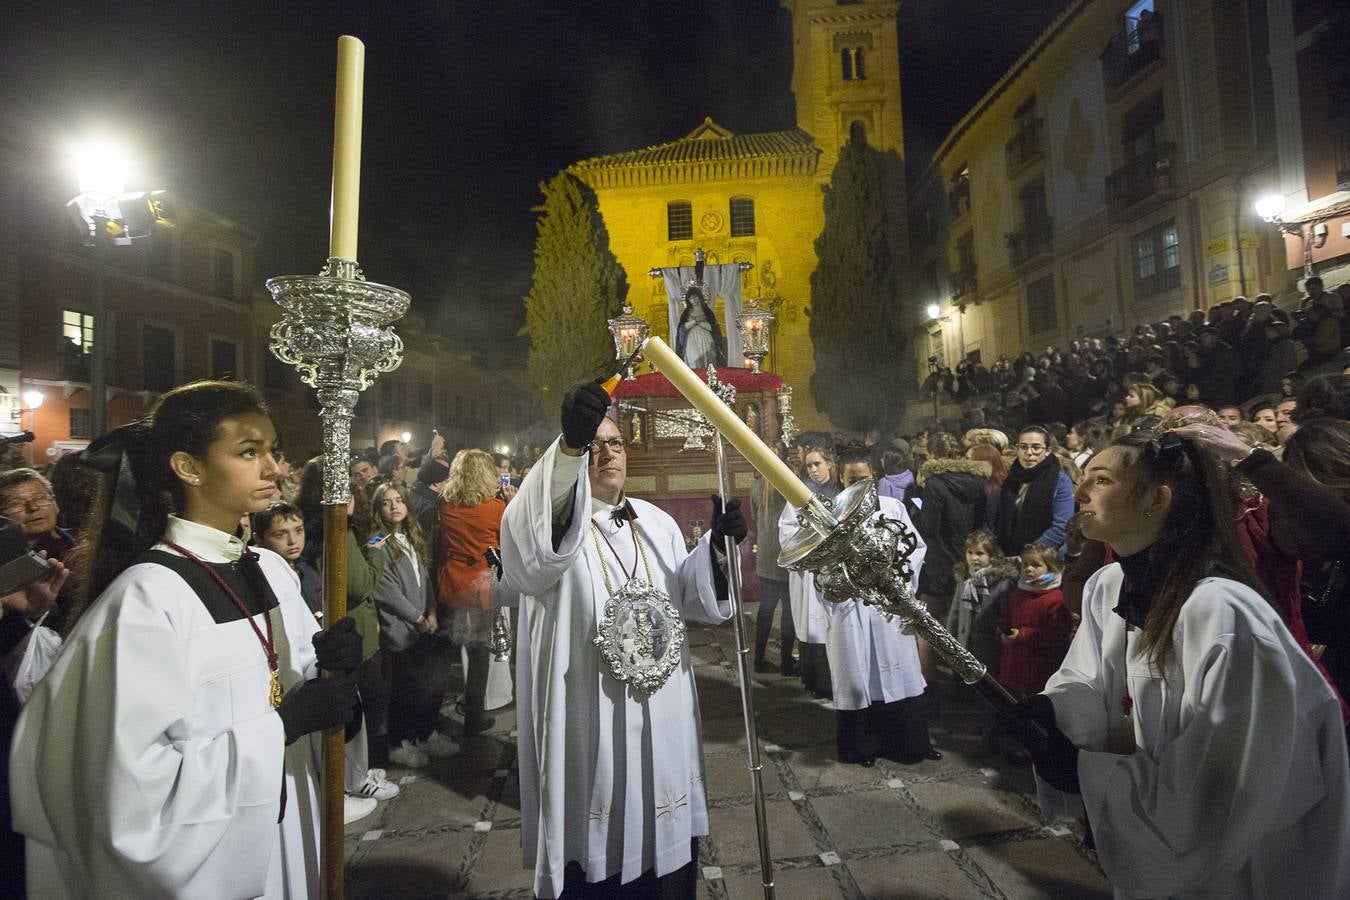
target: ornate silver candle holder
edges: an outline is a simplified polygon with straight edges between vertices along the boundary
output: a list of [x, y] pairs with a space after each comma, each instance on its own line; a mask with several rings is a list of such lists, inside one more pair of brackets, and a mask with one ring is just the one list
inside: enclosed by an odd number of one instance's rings
[[909, 588], [913, 575], [910, 558], [918, 546], [918, 537], [900, 521], [878, 514], [879, 502], [874, 482], [869, 479], [852, 484], [837, 496], [829, 507], [815, 499], [799, 513], [800, 528], [782, 547], [778, 563], [785, 568], [812, 571], [817, 589], [825, 600], [836, 603], [857, 599], [900, 621], [905, 631], [924, 639], [964, 682], [977, 685], [992, 682], [988, 690], [1003, 695], [994, 702], [1013, 701], [1004, 689], [988, 675], [985, 667], [931, 615]]
[[403, 342], [390, 326], [407, 312], [411, 297], [403, 290], [367, 281], [355, 261], [331, 256], [318, 276], [282, 276], [269, 279], [265, 284], [284, 315], [270, 330], [270, 349], [277, 358], [295, 367], [303, 381], [316, 389], [324, 420], [324, 504], [345, 506], [349, 498], [350, 425], [360, 392], [369, 387], [381, 373], [394, 371], [402, 362]]

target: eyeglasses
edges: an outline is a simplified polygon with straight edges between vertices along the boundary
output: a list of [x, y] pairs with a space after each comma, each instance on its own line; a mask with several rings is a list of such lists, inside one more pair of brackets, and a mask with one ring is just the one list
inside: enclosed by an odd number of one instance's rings
[[10, 517], [21, 515], [25, 512], [35, 512], [51, 505], [54, 501], [53, 495], [45, 494], [37, 497], [15, 498], [0, 506], [0, 510], [5, 516]]
[[592, 441], [588, 446], [592, 454], [598, 454], [602, 447], [607, 447], [612, 454], [624, 454], [626, 451], [626, 441], [622, 438], [612, 438], [607, 440], [597, 439]]
[[1040, 452], [1047, 449], [1046, 445], [1040, 444], [1030, 444], [1020, 443], [1016, 445], [1016, 449], [1025, 452]]

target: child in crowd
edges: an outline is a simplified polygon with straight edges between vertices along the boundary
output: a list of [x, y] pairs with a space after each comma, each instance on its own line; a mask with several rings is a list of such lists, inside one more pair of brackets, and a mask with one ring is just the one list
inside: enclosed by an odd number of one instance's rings
[[299, 579], [301, 595], [316, 619], [322, 622], [323, 613], [322, 580], [318, 571], [308, 559], [302, 557], [305, 546], [305, 525], [303, 516], [298, 508], [289, 502], [274, 502], [266, 510], [252, 515], [252, 543], [277, 553], [288, 563]]
[[380, 641], [391, 662], [390, 704], [388, 721], [389, 755], [391, 761], [412, 768], [424, 767], [431, 757], [444, 758], [455, 754], [460, 748], [452, 739], [436, 731], [441, 700], [448, 685], [438, 674], [449, 672], [448, 644], [436, 634], [438, 628], [435, 595], [427, 567], [427, 549], [417, 518], [411, 515], [407, 488], [400, 482], [387, 482], [376, 486], [371, 496], [374, 531], [389, 538], [382, 545], [387, 561], [374, 591], [381, 624]]
[[1060, 587], [1064, 563], [1054, 550], [1040, 545], [1030, 545], [1021, 553], [1021, 577], [1009, 594], [1005, 613], [1000, 619], [1000, 643], [999, 680], [1015, 697], [1022, 698], [1041, 692], [1050, 676], [1059, 669], [1071, 641], [1072, 620]]
[[[991, 531], [981, 529], [969, 534], [964, 545], [964, 560], [954, 567], [956, 586], [947, 622], [948, 630], [992, 672], [998, 672], [1000, 656], [999, 621], [1006, 615], [1007, 597], [1019, 578], [1019, 561], [1014, 557], [1005, 557], [1000, 554], [997, 539]], [[999, 719], [993, 709], [986, 707], [981, 738], [972, 752], [976, 757], [996, 752], [999, 745]]]

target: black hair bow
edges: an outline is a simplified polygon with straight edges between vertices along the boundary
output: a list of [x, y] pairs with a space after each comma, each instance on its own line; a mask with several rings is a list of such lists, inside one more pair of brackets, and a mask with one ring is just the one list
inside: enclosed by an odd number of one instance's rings
[[149, 428], [142, 422], [135, 422], [107, 433], [96, 440], [80, 454], [80, 463], [99, 472], [108, 479], [108, 499], [106, 516], [100, 539], [106, 545], [129, 551], [135, 548], [141, 512], [141, 501], [134, 464], [131, 456], [132, 448], [144, 446], [149, 437]]
[[1185, 442], [1173, 432], [1169, 431], [1156, 438], [1149, 440], [1145, 447], [1145, 458], [1152, 465], [1174, 462], [1184, 454]]

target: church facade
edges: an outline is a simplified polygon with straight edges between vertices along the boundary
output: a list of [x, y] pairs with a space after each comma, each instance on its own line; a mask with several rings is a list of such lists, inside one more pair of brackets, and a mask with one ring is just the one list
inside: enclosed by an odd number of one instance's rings
[[681, 139], [645, 148], [576, 162], [567, 170], [595, 190], [614, 254], [625, 270], [630, 288], [628, 302], [650, 325], [653, 333], [667, 338], [667, 296], [661, 281], [646, 275], [653, 268], [694, 264], [695, 249], [704, 249], [709, 263], [749, 262], [741, 296], [747, 301], [754, 297], [778, 316], [766, 369], [777, 373], [794, 388], [796, 419], [805, 428], [825, 427], [808, 390], [814, 363], [808, 328], [811, 275], [816, 265], [814, 242], [824, 226], [822, 186], [828, 182], [841, 146], [859, 130], [873, 148], [903, 152], [895, 1], [782, 0], [793, 19], [793, 89], [798, 127], [776, 132], [737, 135], [708, 118]]

